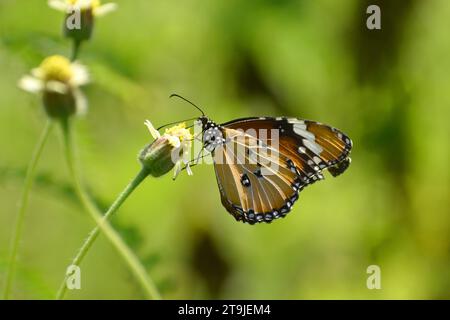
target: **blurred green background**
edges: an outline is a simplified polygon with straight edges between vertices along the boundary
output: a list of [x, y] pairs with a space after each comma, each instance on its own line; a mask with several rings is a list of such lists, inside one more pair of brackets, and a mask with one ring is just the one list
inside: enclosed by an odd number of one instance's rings
[[[127, 201], [114, 220], [114, 225], [144, 263], [165, 298], [308, 299], [409, 299], [450, 298], [450, 176], [448, 168], [450, 157], [450, 110], [450, 4], [447, 0], [361, 1], [299, 1], [251, 0], [206, 1], [118, 0], [119, 10], [97, 20], [93, 40], [83, 46], [79, 60], [89, 67], [94, 81], [84, 90], [89, 100], [89, 113], [76, 121], [76, 138], [86, 184], [101, 207], [105, 208], [139, 170], [136, 154], [151, 138], [143, 123], [146, 118], [158, 125], [198, 115], [194, 109], [181, 101], [167, 99], [170, 93], [176, 92], [200, 104], [214, 121], [222, 122], [245, 116], [293, 116], [320, 121], [340, 128], [354, 140], [351, 169], [335, 180], [328, 174], [325, 181], [304, 189], [290, 216], [269, 225], [248, 226], [237, 222], [222, 208], [212, 166], [196, 166], [192, 178], [183, 173], [174, 183], [169, 175], [159, 179], [149, 178]], [[11, 232], [25, 172], [33, 148], [46, 120], [39, 98], [17, 89], [17, 80], [50, 54], [70, 55], [70, 41], [61, 37], [62, 14], [49, 8], [43, 0], [0, 0], [0, 287], [4, 279]], [[75, 198], [61, 150], [61, 136], [57, 129], [50, 139], [39, 167], [27, 215], [13, 297], [27, 299], [52, 299], [69, 262], [94, 224]], [[82, 290], [69, 292], [68, 299], [142, 299], [141, 289], [108, 241], [101, 236], [82, 265]], [[382, 31], [369, 31], [365, 26], [369, 4], [380, 4], [382, 16]], [[380, 265], [382, 290], [367, 290], [367, 266]]]

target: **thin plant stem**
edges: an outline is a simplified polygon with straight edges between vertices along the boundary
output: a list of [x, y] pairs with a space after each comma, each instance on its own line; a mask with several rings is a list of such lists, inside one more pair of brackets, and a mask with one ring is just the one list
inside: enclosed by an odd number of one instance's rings
[[26, 172], [24, 187], [21, 195], [15, 227], [12, 236], [11, 254], [9, 260], [6, 276], [5, 287], [4, 286], [3, 298], [7, 300], [10, 294], [16, 267], [16, 263], [19, 245], [22, 234], [26, 211], [28, 206], [29, 193], [33, 184], [35, 174], [35, 170], [45, 145], [47, 141], [53, 126], [52, 120], [48, 120], [42, 132], [34, 151]]
[[75, 61], [77, 58], [80, 51], [80, 49], [82, 41], [78, 40], [74, 40], [73, 42], [73, 46], [72, 51], [71, 61]]
[[[149, 175], [148, 171], [143, 169], [139, 173], [129, 184], [114, 202], [103, 217], [87, 194], [83, 186], [75, 163], [72, 143], [71, 132], [68, 121], [63, 121], [62, 126], [64, 138], [65, 152], [71, 176], [76, 189], [76, 193], [85, 208], [90, 214], [95, 221], [97, 225], [91, 232], [79, 250], [72, 262], [72, 265], [79, 266], [101, 231], [102, 231], [126, 262], [145, 292], [147, 298], [152, 299], [162, 299], [154, 283], [138, 259], [125, 243], [115, 230], [111, 226], [108, 221], [140, 183]], [[57, 293], [56, 299], [63, 299], [67, 290], [66, 284], [68, 279], [67, 273]]]

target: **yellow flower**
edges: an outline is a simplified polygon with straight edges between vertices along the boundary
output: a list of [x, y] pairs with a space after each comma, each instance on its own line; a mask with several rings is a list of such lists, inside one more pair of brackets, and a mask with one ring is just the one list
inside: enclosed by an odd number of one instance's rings
[[89, 76], [86, 68], [82, 65], [76, 62], [71, 62], [65, 57], [58, 55], [54, 55], [44, 59], [38, 68], [32, 69], [31, 75], [27, 75], [21, 78], [19, 82], [19, 87], [29, 92], [43, 95], [44, 105], [48, 115], [52, 117], [61, 117], [68, 116], [75, 113], [82, 113], [86, 111], [87, 105], [86, 100], [78, 87], [89, 83]]
[[145, 120], [145, 124], [148, 128], [151, 134], [155, 140], [142, 151], [139, 158], [144, 167], [145, 167], [149, 170], [151, 175], [157, 177], [162, 175], [174, 168], [174, 179], [176, 178], [182, 169], [184, 163], [189, 176], [193, 174], [189, 166], [190, 152], [193, 137], [189, 129], [187, 129], [185, 123], [182, 123], [165, 130], [165, 133], [162, 135], [155, 129], [149, 120]]

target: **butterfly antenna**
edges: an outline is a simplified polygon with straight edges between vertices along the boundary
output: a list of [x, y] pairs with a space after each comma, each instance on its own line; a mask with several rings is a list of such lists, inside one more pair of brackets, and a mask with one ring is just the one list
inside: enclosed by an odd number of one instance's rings
[[203, 110], [195, 104], [187, 99], [177, 94], [171, 94], [169, 98], [176, 97], [181, 99], [185, 101], [193, 106], [202, 113], [202, 116], [205, 116], [205, 114]]
[[[198, 119], [198, 117], [194, 117], [196, 118], [191, 118], [179, 121], [169, 123], [161, 126], [156, 129], [156, 130], [160, 131], [159, 130], [165, 127], [181, 123], [182, 122], [190, 121]], [[194, 125], [191, 125], [186, 128], [189, 128], [193, 126]]]

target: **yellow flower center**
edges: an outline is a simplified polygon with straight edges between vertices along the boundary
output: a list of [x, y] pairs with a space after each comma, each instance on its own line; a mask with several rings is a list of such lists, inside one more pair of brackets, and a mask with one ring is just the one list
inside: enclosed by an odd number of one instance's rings
[[165, 134], [168, 135], [175, 137], [177, 137], [182, 143], [184, 140], [188, 140], [192, 139], [192, 136], [189, 129], [186, 129], [186, 125], [185, 123], [181, 123], [168, 129], [166, 129]]
[[[101, 6], [101, 1], [99, 0], [90, 0], [87, 5], [81, 8], [82, 9], [95, 9]], [[81, 3], [82, 4], [86, 4], [86, 0], [68, 0], [68, 3], [73, 6], [80, 5], [80, 1]]]
[[46, 81], [58, 81], [66, 83], [73, 77], [73, 71], [71, 66], [71, 62], [66, 58], [58, 55], [54, 55], [44, 59], [39, 68], [42, 73], [43, 79]]

